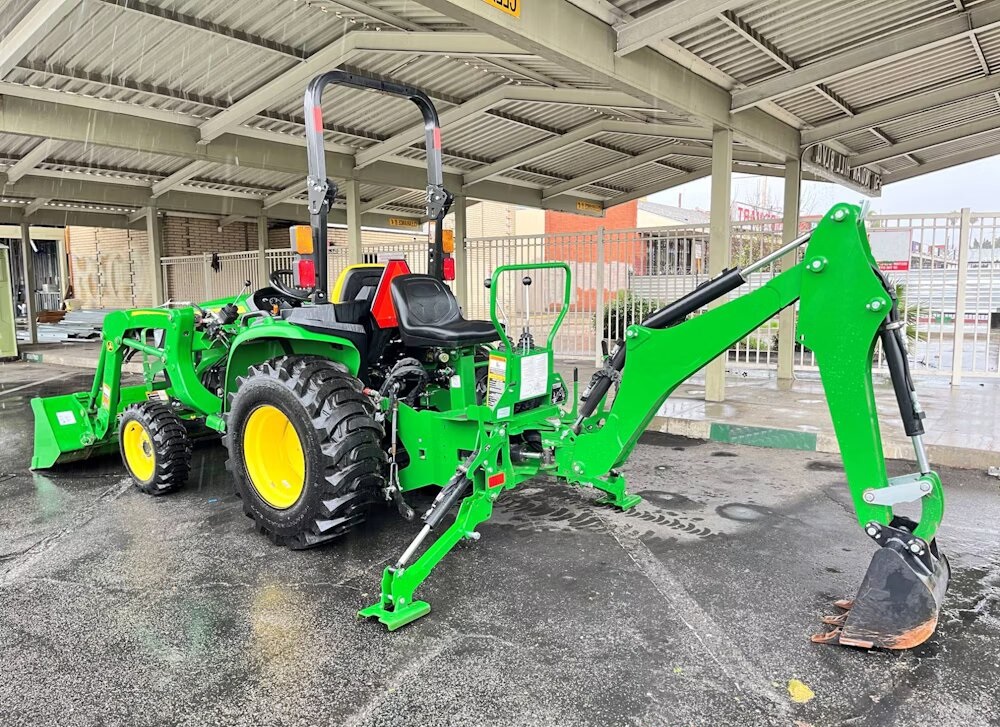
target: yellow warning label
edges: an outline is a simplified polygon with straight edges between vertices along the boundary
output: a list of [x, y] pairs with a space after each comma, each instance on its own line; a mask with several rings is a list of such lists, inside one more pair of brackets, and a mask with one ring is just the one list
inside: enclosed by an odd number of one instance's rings
[[506, 378], [507, 360], [503, 355], [492, 354], [489, 358], [488, 371], [487, 404], [490, 408], [495, 408], [499, 402], [503, 394], [506, 387]]
[[402, 228], [417, 229], [421, 227], [422, 223], [420, 220], [411, 218], [391, 217], [388, 220], [389, 226]]
[[598, 214], [602, 214], [604, 209], [600, 203], [586, 200], [578, 200], [576, 203], [576, 209], [579, 211]]
[[489, 4], [512, 16], [519, 18], [521, 13], [521, 0], [483, 0]]

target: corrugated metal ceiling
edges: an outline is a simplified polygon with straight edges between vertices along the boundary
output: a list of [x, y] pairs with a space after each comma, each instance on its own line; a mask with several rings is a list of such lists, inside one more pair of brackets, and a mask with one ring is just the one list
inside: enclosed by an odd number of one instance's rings
[[[373, 0], [367, 12], [330, 0], [144, 0], [85, 0], [51, 29], [3, 79], [11, 93], [36, 87], [60, 96], [109, 101], [164, 113], [193, 128], [353, 30], [467, 31], [472, 29], [410, 0]], [[734, 79], [738, 89], [787, 72], [783, 59], [797, 68], [959, 13], [955, 0], [764, 0], [732, 3], [727, 11], [672, 36], [673, 43], [699, 62]], [[769, 108], [807, 129], [922, 91], [984, 76], [1000, 65], [1000, 27], [977, 33], [983, 59], [966, 36], [882, 64], [847, 73], [777, 97]], [[605, 79], [538, 57], [464, 58], [397, 52], [365, 52], [351, 58], [351, 68], [424, 87], [435, 98], [439, 113], [505, 85], [608, 89]], [[558, 134], [600, 119], [672, 123], [679, 120], [669, 113], [539, 102], [507, 101], [446, 126], [443, 132], [446, 168], [454, 172], [470, 172]], [[340, 150], [363, 150], [419, 124], [419, 116], [409, 101], [381, 98], [356, 90], [330, 89], [325, 107], [326, 139]], [[589, 142], [579, 142], [494, 176], [498, 180], [542, 189], [669, 143], [667, 138], [605, 133]], [[146, 152], [128, 151], [79, 143], [63, 145], [37, 168], [46, 174], [95, 171], [129, 176], [130, 183], [158, 180], [183, 167], [188, 160], [157, 152], [155, 138]], [[851, 155], [1000, 114], [995, 95], [984, 94], [842, 136], [836, 146]], [[298, 175], [214, 164], [183, 187], [260, 196], [294, 183]], [[282, 140], [303, 138], [301, 83], [240, 123], [235, 132]], [[576, 190], [606, 198], [685, 174], [647, 163]], [[669, 5], [665, 0], [577, 1], [604, 17], [636, 17]], [[939, 160], [993, 142], [990, 133], [917, 152], [911, 157], [921, 161]], [[0, 0], [0, 39], [7, 35], [33, 6], [31, 0]], [[0, 133], [0, 159], [16, 160], [35, 148], [38, 138]], [[423, 153], [420, 141], [385, 157], [400, 162], [421, 162]], [[683, 170], [706, 169], [708, 158], [665, 157]], [[880, 165], [885, 173], [913, 165], [913, 160], [899, 156]], [[966, 1], [967, 8], [985, 7], [990, 0]], [[388, 194], [381, 187], [372, 187], [373, 198]]]

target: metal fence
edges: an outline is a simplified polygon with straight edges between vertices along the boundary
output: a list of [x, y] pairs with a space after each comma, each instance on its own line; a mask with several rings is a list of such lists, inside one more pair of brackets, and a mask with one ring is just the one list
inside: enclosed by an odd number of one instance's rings
[[[467, 317], [488, 318], [489, 292], [483, 283], [502, 264], [566, 261], [571, 271], [570, 310], [555, 339], [556, 356], [571, 359], [599, 358], [604, 343], [620, 340], [627, 326], [639, 322], [654, 309], [693, 290], [709, 278], [709, 225], [675, 225], [667, 227], [467, 239]], [[876, 251], [891, 243], [903, 248], [902, 259], [883, 267], [895, 286], [905, 318], [910, 360], [914, 373], [948, 375], [956, 382], [963, 375], [1000, 376], [1000, 213], [975, 213], [965, 210], [954, 213], [868, 217], [869, 236]], [[163, 271], [166, 294], [174, 300], [203, 300], [233, 294], [248, 280], [259, 286], [257, 251], [163, 258]], [[523, 283], [524, 274], [503, 276], [497, 291], [500, 310], [515, 338], [519, 335], [525, 311], [529, 311], [536, 340], [546, 336], [558, 313], [565, 279], [562, 269], [529, 272], [530, 286]], [[728, 266], [743, 267], [782, 246], [782, 221], [764, 220], [732, 224]], [[779, 338], [792, 332], [780, 329], [777, 315], [736, 343], [728, 353], [731, 370], [777, 367]], [[427, 247], [424, 242], [365, 244], [362, 258], [367, 263], [405, 256], [414, 272], [427, 272]], [[749, 276], [748, 283], [730, 294], [730, 299], [757, 289], [783, 270], [781, 260]], [[291, 250], [267, 250], [266, 272], [292, 266]], [[348, 263], [346, 247], [334, 246], [328, 255], [331, 282]], [[816, 368], [811, 351], [795, 344], [792, 365], [799, 370]], [[819, 218], [803, 218], [799, 232], [809, 231]], [[881, 352], [876, 349], [876, 366], [883, 366]]]

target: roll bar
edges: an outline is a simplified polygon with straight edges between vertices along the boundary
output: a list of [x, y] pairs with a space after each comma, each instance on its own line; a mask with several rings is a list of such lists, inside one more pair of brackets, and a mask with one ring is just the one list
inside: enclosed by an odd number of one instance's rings
[[323, 130], [322, 95], [327, 85], [338, 85], [373, 91], [409, 99], [420, 109], [424, 122], [427, 167], [426, 214], [434, 223], [434, 240], [429, 250], [428, 272], [439, 279], [443, 278], [442, 220], [450, 208], [453, 198], [443, 185], [440, 124], [438, 114], [431, 99], [421, 90], [407, 85], [337, 70], [314, 77], [306, 88], [304, 99], [308, 169], [307, 185], [308, 203], [314, 248], [316, 276], [317, 283], [312, 295], [314, 303], [327, 302], [328, 268], [327, 255], [328, 243], [327, 226], [328, 214], [337, 193], [337, 185], [327, 178]]

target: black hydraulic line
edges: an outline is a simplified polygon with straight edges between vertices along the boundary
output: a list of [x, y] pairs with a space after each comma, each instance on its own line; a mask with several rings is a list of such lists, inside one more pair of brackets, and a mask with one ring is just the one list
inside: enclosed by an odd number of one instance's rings
[[905, 328], [906, 322], [900, 318], [897, 297], [893, 288], [881, 271], [877, 271], [891, 300], [891, 309], [886, 321], [879, 333], [887, 366], [889, 370], [901, 418], [906, 434], [911, 437], [923, 435], [925, 431], [923, 423], [924, 413], [916, 401], [915, 386], [913, 382], [906, 353]]
[[[681, 322], [687, 316], [744, 284], [746, 280], [739, 268], [733, 268], [700, 285], [690, 293], [670, 303], [648, 316], [640, 325], [648, 328], [659, 329], [666, 328]], [[579, 430], [582, 420], [592, 415], [618, 375], [623, 369], [625, 361], [625, 349], [624, 342], [619, 340], [610, 358], [606, 360], [604, 367], [596, 371], [581, 398], [581, 403], [575, 429]]]
[[369, 90], [409, 99], [419, 108], [424, 121], [427, 174], [426, 214], [434, 223], [434, 241], [429, 252], [429, 274], [443, 280], [443, 235], [441, 222], [451, 207], [452, 195], [443, 187], [440, 123], [437, 111], [432, 101], [423, 91], [408, 85], [342, 71], [331, 71], [312, 78], [305, 92], [304, 103], [306, 131], [308, 171], [307, 184], [310, 218], [313, 239], [316, 276], [316, 287], [313, 292], [313, 301], [317, 303], [327, 302], [327, 222], [329, 210], [335, 198], [337, 187], [327, 176], [323, 130], [322, 97], [325, 87], [331, 84]]

